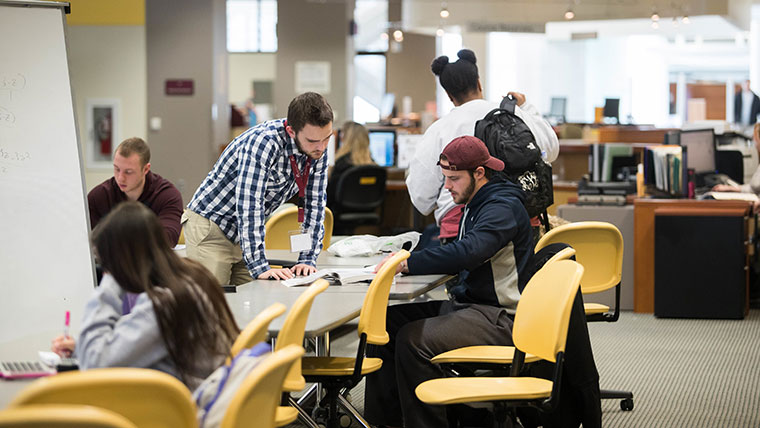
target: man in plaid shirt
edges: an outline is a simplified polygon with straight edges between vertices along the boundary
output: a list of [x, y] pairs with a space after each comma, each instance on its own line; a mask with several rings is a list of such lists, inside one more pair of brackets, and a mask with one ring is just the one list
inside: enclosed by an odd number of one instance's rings
[[[268, 121], [247, 130], [230, 143], [195, 193], [183, 218], [184, 230], [188, 257], [198, 261], [211, 271], [221, 284], [242, 284], [253, 279], [287, 279], [297, 275], [306, 275], [315, 271], [316, 259], [321, 249], [323, 237], [327, 178], [327, 145], [332, 132], [333, 112], [326, 100], [318, 93], [308, 92], [293, 98], [288, 108], [287, 118]], [[301, 209], [302, 232], [308, 235], [312, 247], [301, 252], [297, 263], [293, 268], [271, 269], [264, 253], [265, 220], [276, 208], [297, 194]]]

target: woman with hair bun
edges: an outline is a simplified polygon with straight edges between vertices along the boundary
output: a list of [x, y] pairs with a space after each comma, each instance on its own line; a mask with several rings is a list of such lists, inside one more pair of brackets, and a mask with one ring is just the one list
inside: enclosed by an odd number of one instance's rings
[[[448, 191], [443, 188], [444, 178], [436, 164], [444, 147], [456, 137], [474, 134], [475, 123], [492, 110], [499, 107], [499, 103], [483, 100], [483, 92], [479, 77], [475, 54], [470, 49], [462, 49], [457, 54], [458, 60], [450, 63], [448, 57], [442, 56], [435, 59], [431, 65], [431, 69], [455, 107], [447, 114], [431, 125], [425, 133], [410, 163], [409, 172], [406, 182], [412, 202], [419, 211], [426, 215], [434, 211], [436, 222], [440, 228], [439, 238], [443, 244], [455, 239], [458, 233], [461, 210], [453, 209], [456, 205]], [[551, 162], [555, 160], [559, 151], [559, 145], [557, 137], [550, 125], [543, 119], [537, 109], [526, 101], [525, 95], [517, 92], [509, 92], [517, 101], [516, 113], [530, 128], [543, 155], [544, 161]]]

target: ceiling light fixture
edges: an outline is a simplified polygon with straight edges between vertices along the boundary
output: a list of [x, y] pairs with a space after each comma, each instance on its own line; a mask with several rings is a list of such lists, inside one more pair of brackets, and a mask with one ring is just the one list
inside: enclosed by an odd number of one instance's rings
[[656, 11], [654, 11], [651, 16], [651, 20], [654, 21], [654, 22], [659, 21], [660, 17]]
[[403, 41], [404, 35], [403, 37], [403, 32], [400, 30], [395, 30], [393, 33], [394, 40], [399, 43]]
[[444, 29], [441, 27], [439, 27], [436, 31], [436, 35], [439, 37], [443, 37], [445, 33]]
[[575, 17], [575, 13], [573, 12], [572, 8], [567, 8], [569, 9], [565, 12], [564, 17], [567, 20], [571, 20]]
[[688, 16], [689, 15], [684, 15], [681, 21], [682, 21], [682, 23], [686, 25], [690, 24], [690, 20]]
[[441, 18], [445, 19], [449, 17], [450, 16], [450, 12], [448, 11], [446, 2], [443, 2], [441, 7], [440, 16]]

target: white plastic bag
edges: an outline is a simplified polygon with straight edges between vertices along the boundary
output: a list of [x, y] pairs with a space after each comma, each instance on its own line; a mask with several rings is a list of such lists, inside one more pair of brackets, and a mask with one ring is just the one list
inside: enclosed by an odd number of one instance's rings
[[412, 231], [393, 236], [388, 236], [378, 237], [371, 235], [363, 235], [351, 236], [341, 240], [331, 245], [327, 251], [331, 254], [341, 257], [371, 256], [383, 252], [396, 252], [404, 248], [405, 243], [409, 251], [415, 248], [420, 238], [421, 233]]

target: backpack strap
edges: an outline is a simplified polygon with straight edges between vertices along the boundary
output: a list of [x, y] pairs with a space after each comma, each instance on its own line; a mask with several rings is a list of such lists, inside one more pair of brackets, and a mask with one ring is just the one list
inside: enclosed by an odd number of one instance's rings
[[517, 102], [515, 98], [510, 95], [506, 95], [502, 100], [500, 105], [500, 109], [506, 110], [511, 113], [515, 115], [515, 110], [516, 104]]
[[546, 209], [544, 209], [544, 211], [538, 216], [545, 229], [545, 233], [552, 229], [549, 222], [548, 213]]

